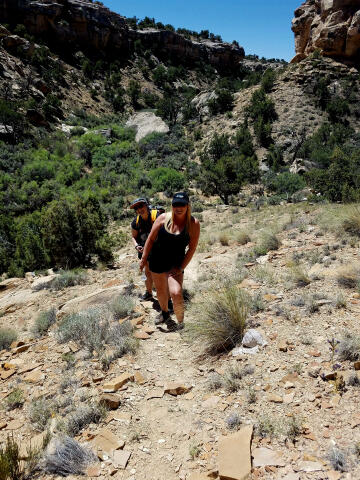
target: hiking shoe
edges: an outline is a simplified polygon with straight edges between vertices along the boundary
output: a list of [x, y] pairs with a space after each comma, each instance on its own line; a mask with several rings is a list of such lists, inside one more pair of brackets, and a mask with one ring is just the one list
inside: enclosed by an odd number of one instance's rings
[[167, 328], [168, 331], [173, 332], [177, 330], [178, 328], [178, 324], [172, 319], [170, 318], [165, 321]]
[[147, 291], [141, 296], [141, 300], [146, 301], [151, 300], [153, 297], [152, 293], [151, 293]]
[[173, 303], [171, 299], [169, 299], [168, 302], [168, 309], [170, 313], [173, 313], [174, 312]]
[[162, 312], [160, 312], [160, 313], [155, 319], [155, 325], [159, 325], [165, 323], [166, 321], [163, 316]]
[[185, 327], [184, 322], [180, 322], [182, 323], [178, 323], [177, 326], [177, 330], [183, 330]]

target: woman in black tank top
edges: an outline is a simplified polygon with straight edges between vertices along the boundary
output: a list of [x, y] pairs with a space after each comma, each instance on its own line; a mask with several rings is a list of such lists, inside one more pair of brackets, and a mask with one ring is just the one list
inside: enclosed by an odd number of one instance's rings
[[[200, 231], [200, 226], [198, 220], [191, 216], [191, 209], [188, 195], [184, 192], [179, 192], [174, 195], [172, 202], [172, 213], [160, 215], [154, 223], [145, 245], [140, 265], [141, 271], [145, 266], [148, 259], [157, 292], [158, 299], [162, 312], [156, 323], [161, 323], [165, 322], [171, 331], [183, 326], [184, 312], [184, 305], [182, 291], [182, 287], [184, 270], [190, 261], [197, 247]], [[172, 299], [178, 324], [171, 320], [168, 311], [168, 298], [169, 292]]]

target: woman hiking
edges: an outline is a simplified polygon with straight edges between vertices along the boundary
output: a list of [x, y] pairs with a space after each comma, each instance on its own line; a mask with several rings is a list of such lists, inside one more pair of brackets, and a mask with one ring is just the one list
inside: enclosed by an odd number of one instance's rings
[[[188, 195], [184, 192], [177, 192], [172, 199], [172, 212], [160, 215], [156, 220], [146, 241], [140, 265], [140, 271], [144, 269], [148, 261], [153, 280], [157, 291], [157, 296], [161, 309], [161, 313], [155, 324], [166, 323], [168, 330], [172, 331], [183, 328], [184, 312], [184, 303], [182, 289], [184, 270], [191, 260], [197, 247], [200, 233], [200, 225], [198, 220], [191, 216], [191, 208]], [[173, 302], [174, 310], [178, 323], [174, 322], [170, 317], [168, 307], [169, 293]]]
[[[136, 215], [131, 224], [132, 236], [132, 240], [139, 259], [142, 258], [144, 246], [147, 238], [156, 219], [159, 215], [159, 211], [156, 209], [151, 209], [146, 199], [144, 198], [138, 198], [131, 203], [130, 208], [135, 210]], [[145, 265], [145, 273], [146, 279], [145, 281], [146, 291], [140, 298], [145, 301], [152, 299], [152, 289], [153, 283], [152, 276], [147, 263]]]

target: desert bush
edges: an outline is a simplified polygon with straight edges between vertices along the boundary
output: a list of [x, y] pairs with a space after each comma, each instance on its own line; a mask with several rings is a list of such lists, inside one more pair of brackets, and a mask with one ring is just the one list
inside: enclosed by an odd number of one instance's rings
[[99, 403], [100, 404], [86, 404], [79, 407], [72, 413], [68, 416], [65, 429], [68, 435], [73, 436], [77, 435], [82, 429], [92, 423], [98, 423], [106, 416], [107, 410], [103, 405]]
[[80, 269], [76, 269], [69, 271], [61, 271], [59, 276], [55, 277], [48, 287], [54, 290], [61, 290], [68, 287], [79, 285], [84, 285], [88, 283], [88, 275], [84, 270]]
[[228, 246], [230, 242], [230, 240], [229, 236], [226, 232], [222, 232], [219, 236], [219, 241], [222, 246]]
[[7, 410], [11, 410], [22, 407], [24, 403], [25, 399], [24, 398], [24, 391], [19, 388], [14, 388], [16, 389], [12, 390], [5, 400], [5, 405], [7, 409]]
[[298, 418], [293, 415], [294, 416], [291, 416], [287, 424], [286, 429], [286, 434], [289, 439], [295, 444], [296, 441], [300, 435], [303, 431], [302, 424], [302, 420]]
[[223, 377], [216, 373], [211, 373], [207, 381], [207, 386], [209, 390], [214, 391], [215, 391], [223, 387], [224, 383]]
[[249, 309], [249, 300], [242, 291], [233, 286], [228, 286], [220, 291], [205, 295], [196, 316], [196, 321], [189, 324], [186, 332], [191, 340], [200, 342], [207, 351], [213, 353], [230, 349], [242, 340], [246, 323], [247, 316]]
[[110, 306], [110, 309], [113, 314], [115, 319], [118, 320], [123, 318], [129, 315], [133, 312], [135, 306], [135, 302], [133, 297], [129, 295], [118, 295], [113, 301]]
[[330, 463], [335, 471], [345, 472], [348, 468], [348, 462], [346, 453], [342, 451], [335, 446], [332, 446], [327, 456], [327, 458]]
[[342, 226], [345, 232], [346, 232], [354, 236], [360, 237], [360, 208], [357, 206], [352, 206], [346, 213], [344, 218], [342, 222]]
[[295, 266], [290, 267], [290, 278], [293, 283], [296, 287], [304, 287], [310, 284], [311, 282], [310, 278], [308, 276], [302, 267], [298, 265], [293, 265]]
[[29, 417], [31, 422], [37, 430], [43, 431], [46, 427], [49, 420], [57, 410], [57, 405], [51, 400], [41, 398], [31, 402], [29, 409]]
[[360, 278], [360, 268], [352, 265], [348, 265], [348, 266], [342, 268], [339, 272], [337, 276], [337, 280], [338, 284], [346, 288], [355, 288], [359, 286]]
[[349, 376], [347, 384], [350, 386], [359, 387], [360, 385], [360, 380], [356, 372], [354, 372]]
[[240, 389], [241, 386], [240, 381], [243, 377], [243, 373], [240, 367], [236, 364], [231, 366], [230, 366], [225, 373], [224, 376], [223, 380], [225, 388], [230, 392], [234, 392]]
[[8, 328], [0, 328], [0, 350], [7, 349], [10, 347], [11, 343], [15, 341], [17, 338], [17, 334], [15, 330]]
[[94, 351], [99, 355], [104, 349], [107, 341], [110, 328], [109, 319], [110, 313], [104, 309], [98, 308], [92, 308], [78, 313], [71, 314], [65, 317], [59, 325], [56, 335], [59, 343], [65, 343], [72, 340], [76, 342], [81, 348], [86, 348], [92, 356]]
[[251, 240], [250, 236], [245, 232], [244, 231], [240, 231], [236, 236], [236, 240], [240, 245], [244, 245], [250, 242]]
[[360, 356], [360, 336], [354, 334], [350, 332], [346, 332], [341, 339], [339, 345], [338, 343], [337, 350], [338, 356], [340, 360], [345, 360], [354, 361], [359, 360]]
[[270, 251], [272, 250], [276, 250], [281, 246], [281, 242], [277, 236], [273, 233], [269, 232], [266, 232], [261, 235], [259, 244], [255, 246], [254, 251], [255, 254], [259, 256], [264, 255]]
[[55, 308], [51, 308], [51, 309], [40, 313], [36, 318], [31, 330], [34, 335], [35, 333], [35, 336], [41, 336], [45, 334], [48, 330], [56, 321], [56, 310]]
[[226, 425], [229, 430], [238, 430], [242, 422], [240, 415], [236, 412], [232, 413], [226, 418]]
[[67, 436], [63, 436], [55, 439], [51, 449], [44, 456], [42, 464], [42, 470], [46, 473], [64, 477], [70, 475], [79, 475], [83, 474], [86, 467], [96, 461], [96, 455], [89, 450], [83, 447], [73, 439]]
[[21, 480], [24, 476], [24, 471], [22, 463], [20, 457], [20, 450], [18, 445], [12, 437], [8, 436], [6, 442], [5, 447], [0, 447], [0, 478], [3, 480], [11, 479], [9, 480]]
[[252, 387], [248, 389], [247, 396], [247, 400], [249, 404], [256, 403], [257, 399], [256, 391]]
[[263, 438], [276, 436], [279, 432], [279, 426], [277, 421], [273, 418], [266, 415], [263, 415], [265, 416], [259, 418], [258, 421], [255, 426], [256, 433], [261, 437]]

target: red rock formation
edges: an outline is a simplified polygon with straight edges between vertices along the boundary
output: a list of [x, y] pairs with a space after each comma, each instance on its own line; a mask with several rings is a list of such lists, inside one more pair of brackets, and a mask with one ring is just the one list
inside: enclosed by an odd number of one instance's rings
[[321, 51], [323, 55], [335, 58], [351, 64], [358, 62], [360, 55], [360, 0], [306, 0], [295, 12], [295, 17], [292, 22], [292, 29], [295, 34], [295, 45], [296, 55], [291, 62], [297, 62], [304, 58], [317, 49]]
[[120, 59], [128, 55], [135, 41], [139, 38], [145, 47], [154, 49], [156, 44], [156, 54], [163, 54], [182, 61], [182, 62], [203, 60], [218, 68], [231, 68], [239, 64], [244, 56], [243, 48], [232, 44], [207, 41], [196, 42], [190, 40], [179, 34], [166, 30], [131, 30], [126, 23], [125, 18], [111, 11], [102, 5], [81, 0], [0, 0], [0, 22], [14, 24], [24, 24], [28, 32], [36, 36], [44, 36], [54, 47], [73, 50], [82, 49], [88, 54], [111, 55], [116, 58]]

